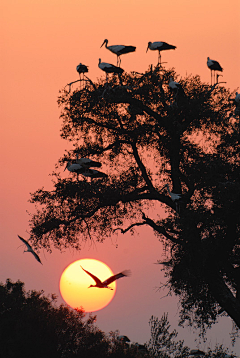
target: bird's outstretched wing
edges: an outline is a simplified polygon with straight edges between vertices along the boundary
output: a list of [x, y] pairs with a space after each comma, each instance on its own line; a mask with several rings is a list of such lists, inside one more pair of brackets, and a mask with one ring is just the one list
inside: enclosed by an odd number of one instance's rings
[[112, 276], [105, 280], [103, 283], [104, 284], [108, 285], [116, 280], [120, 278], [129, 276], [131, 275], [131, 271], [127, 270], [126, 270], [122, 272]]
[[42, 264], [42, 263], [39, 256], [36, 254], [37, 253], [32, 250], [31, 252], [37, 261]]
[[31, 252], [37, 261], [42, 264], [41, 260], [40, 259], [40, 258], [32, 248], [30, 244], [24, 239], [20, 236], [18, 234], [19, 239], [27, 246], [29, 252]]
[[97, 277], [88, 271], [86, 270], [80, 265], [83, 270], [90, 276], [91, 276], [96, 283], [97, 284], [102, 284], [101, 280]]
[[32, 247], [31, 246], [25, 239], [18, 235], [19, 239], [28, 247], [28, 249], [32, 250]]

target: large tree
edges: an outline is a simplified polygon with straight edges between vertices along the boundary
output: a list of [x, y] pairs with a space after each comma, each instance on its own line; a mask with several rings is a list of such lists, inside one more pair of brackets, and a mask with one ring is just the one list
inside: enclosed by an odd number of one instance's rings
[[[176, 71], [158, 67], [148, 69], [144, 74], [137, 73], [123, 74], [120, 79], [113, 75], [107, 83], [103, 78], [94, 83], [88, 79], [85, 88], [71, 92], [64, 90], [59, 98], [59, 103], [62, 109], [62, 123], [61, 136], [72, 143], [72, 150], [66, 152], [59, 162], [53, 176], [54, 188], [49, 191], [41, 189], [32, 194], [31, 201], [36, 204], [36, 210], [31, 219], [31, 241], [36, 247], [49, 249], [53, 246], [59, 248], [70, 246], [80, 248], [82, 239], [101, 240], [120, 232], [124, 233], [144, 225], [149, 226], [167, 248], [168, 256], [163, 262], [169, 289], [179, 296], [182, 308], [180, 315], [182, 322], [194, 323], [203, 328], [214, 322], [220, 313], [225, 311], [240, 328], [240, 280], [239, 201], [240, 197], [239, 134], [240, 125], [237, 113], [233, 114], [234, 94], [219, 83], [212, 86], [202, 83], [198, 75], [179, 79], [179, 84], [172, 89], [168, 86], [171, 78], [177, 79]], [[76, 161], [76, 155], [100, 161], [107, 178], [87, 180], [84, 176], [73, 173], [63, 176], [63, 168], [69, 160]], [[150, 206], [155, 214], [150, 216]]]

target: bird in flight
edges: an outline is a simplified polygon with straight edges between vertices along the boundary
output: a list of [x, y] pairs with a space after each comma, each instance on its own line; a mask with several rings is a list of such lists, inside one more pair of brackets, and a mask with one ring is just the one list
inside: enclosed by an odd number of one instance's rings
[[107, 288], [112, 290], [114, 290], [110, 287], [107, 286], [116, 280], [120, 278], [130, 276], [131, 272], [127, 270], [124, 271], [115, 275], [109, 277], [109, 278], [102, 282], [100, 279], [88, 271], [86, 270], [81, 266], [81, 267], [88, 275], [92, 277], [96, 284], [95, 285], [91, 285], [87, 288], [93, 287], [102, 288]]
[[24, 252], [31, 252], [37, 261], [42, 264], [42, 263], [39, 257], [36, 253], [32, 248], [30, 244], [27, 242], [29, 241], [27, 241], [20, 236], [18, 234], [19, 239], [26, 245], [27, 249], [28, 250], [24, 250]]

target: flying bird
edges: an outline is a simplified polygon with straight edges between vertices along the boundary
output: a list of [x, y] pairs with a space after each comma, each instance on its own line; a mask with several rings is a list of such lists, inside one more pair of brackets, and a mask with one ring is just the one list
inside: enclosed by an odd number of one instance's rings
[[177, 47], [173, 45], [171, 45], [165, 42], [161, 42], [157, 41], [158, 42], [148, 42], [148, 46], [146, 51], [147, 53], [148, 49], [152, 50], [153, 51], [157, 50], [158, 52], [158, 65], [159, 63], [161, 67], [161, 51], [167, 50], [174, 49]]
[[37, 261], [42, 264], [42, 263], [39, 257], [36, 253], [32, 248], [30, 244], [29, 244], [27, 240], [23, 239], [22, 237], [18, 235], [19, 239], [26, 245], [27, 249], [28, 250], [24, 250], [24, 252], [31, 252]]
[[113, 53], [117, 55], [117, 66], [120, 66], [121, 62], [121, 58], [119, 57], [123, 54], [126, 54], [132, 52], [133, 52], [137, 49], [136, 48], [135, 46], [115, 45], [108, 46], [108, 41], [109, 40], [105, 39], [101, 46], [101, 47], [105, 44], [106, 49], [107, 49]]
[[88, 168], [93, 167], [101, 167], [102, 164], [100, 162], [94, 161], [88, 158], [77, 158], [79, 157], [77, 153], [76, 158], [76, 163], [80, 165], [81, 166]]
[[109, 288], [108, 285], [109, 285], [116, 280], [122, 278], [122, 277], [126, 277], [130, 276], [131, 272], [127, 270], [124, 271], [115, 275], [109, 277], [109, 278], [102, 282], [100, 279], [88, 271], [86, 270], [81, 266], [81, 267], [88, 275], [92, 277], [96, 284], [95, 285], [91, 285], [87, 288], [93, 287], [102, 288], [107, 288], [113, 290], [110, 286]]
[[[207, 59], [207, 65], [208, 67], [211, 71], [211, 86], [212, 84], [212, 72], [213, 70], [215, 74], [215, 71], [219, 71], [222, 72], [223, 70], [224, 69], [220, 66], [219, 62], [218, 62], [214, 60], [211, 60], [208, 56]], [[215, 77], [215, 75], [213, 76]], [[215, 82], [215, 78], [214, 79]]]

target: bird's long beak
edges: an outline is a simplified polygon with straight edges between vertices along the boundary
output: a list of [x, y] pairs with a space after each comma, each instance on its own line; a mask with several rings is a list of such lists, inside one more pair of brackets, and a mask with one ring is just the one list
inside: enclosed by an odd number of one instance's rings
[[147, 52], [149, 47], [148, 46], [146, 51]]
[[67, 164], [65, 167], [64, 171], [67, 169], [68, 163]]
[[105, 43], [105, 39], [104, 41], [100, 47], [101, 48]]

